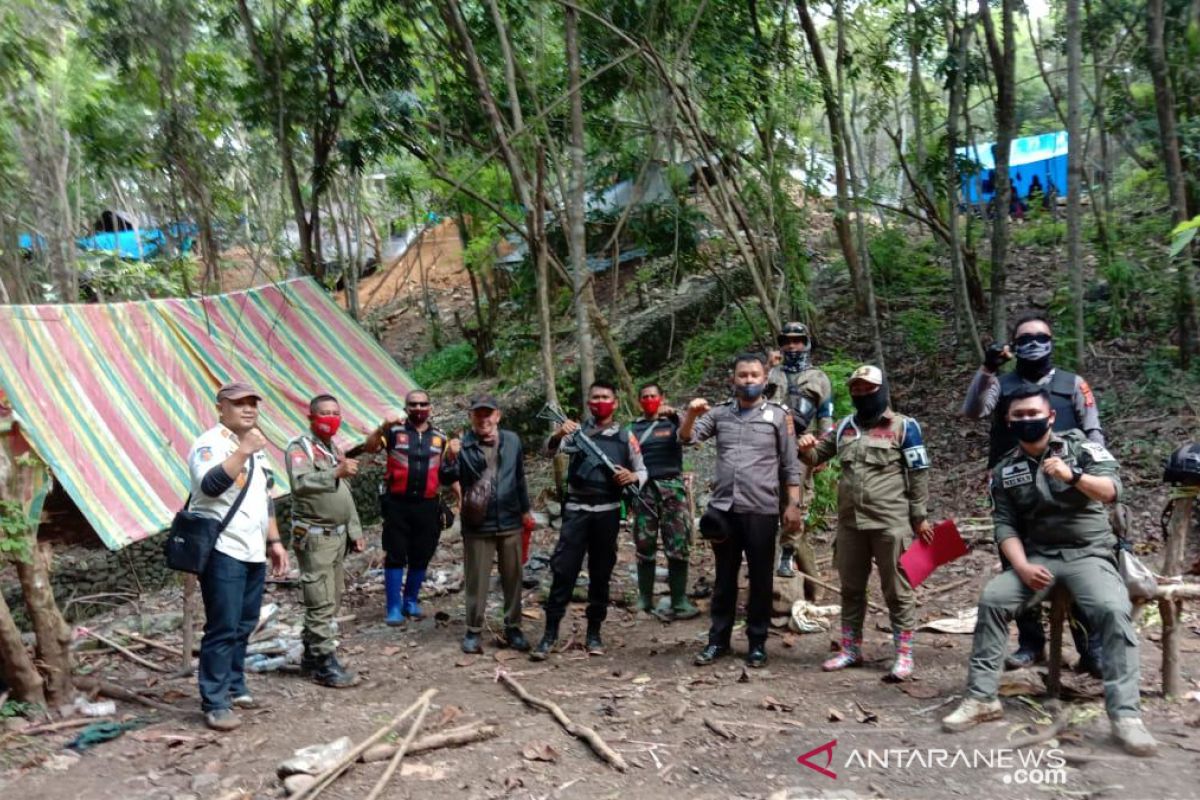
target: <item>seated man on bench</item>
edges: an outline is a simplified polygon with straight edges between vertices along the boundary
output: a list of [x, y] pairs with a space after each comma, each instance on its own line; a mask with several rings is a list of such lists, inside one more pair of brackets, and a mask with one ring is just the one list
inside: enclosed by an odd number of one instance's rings
[[956, 732], [1004, 715], [997, 693], [1008, 637], [1008, 624], [1018, 612], [1044, 600], [1057, 582], [1063, 584], [1102, 636], [1105, 699], [1114, 737], [1131, 755], [1153, 756], [1157, 744], [1141, 722], [1139, 702], [1140, 673], [1137, 637], [1131, 618], [1131, 602], [1116, 565], [1115, 549], [1117, 542], [1104, 505], [1117, 501], [1121, 490], [1116, 459], [1101, 445], [1089, 442], [1081, 431], [1051, 432], [1054, 415], [1046, 389], [1027, 386], [1013, 395], [1006, 421], [1020, 443], [996, 465], [992, 479], [996, 543], [1013, 568], [991, 579], [982, 591], [968, 672], [966, 699], [943, 722], [944, 730]]

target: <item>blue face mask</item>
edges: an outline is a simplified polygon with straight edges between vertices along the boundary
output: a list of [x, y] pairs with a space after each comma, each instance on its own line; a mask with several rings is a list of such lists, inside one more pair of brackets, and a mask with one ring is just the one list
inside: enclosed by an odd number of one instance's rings
[[759, 384], [739, 385], [735, 385], [735, 392], [739, 398], [750, 400], [756, 400], [761, 397], [765, 389], [766, 383], [757, 383]]

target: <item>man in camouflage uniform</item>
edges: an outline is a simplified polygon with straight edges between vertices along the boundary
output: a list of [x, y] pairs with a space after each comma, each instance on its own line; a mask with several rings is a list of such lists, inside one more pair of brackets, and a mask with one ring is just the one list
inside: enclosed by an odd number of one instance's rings
[[339, 689], [357, 683], [356, 674], [343, 670], [336, 657], [334, 619], [344, 588], [344, 558], [348, 548], [361, 553], [366, 543], [348, 481], [358, 470], [357, 460], [346, 458], [333, 440], [341, 422], [340, 407], [334, 396], [323, 394], [313, 398], [309, 405], [310, 431], [288, 442], [285, 456], [292, 492], [292, 542], [299, 561], [305, 616], [303, 633], [304, 653], [302, 667], [319, 684]]
[[[807, 326], [799, 322], [789, 322], [784, 325], [778, 338], [783, 363], [772, 367], [768, 379], [768, 396], [789, 408], [797, 437], [810, 432], [819, 438], [832, 429], [834, 408], [831, 382], [823, 371], [811, 365], [811, 340]], [[779, 539], [781, 549], [776, 574], [781, 577], [794, 577], [793, 566], [797, 561], [803, 573], [816, 576], [817, 568], [805, 521], [798, 529], [782, 529]], [[801, 515], [806, 522], [814, 491], [813, 468], [802, 464]], [[811, 602], [816, 597], [816, 586], [806, 580], [804, 587], [805, 598]]]
[[1056, 583], [1062, 582], [1101, 635], [1104, 650], [1102, 662], [1106, 705], [1114, 737], [1132, 755], [1149, 756], [1156, 752], [1156, 743], [1141, 721], [1139, 703], [1140, 666], [1137, 634], [1131, 619], [1131, 602], [1115, 558], [1116, 539], [1105, 506], [1118, 501], [1122, 490], [1116, 460], [1103, 445], [1090, 441], [1082, 431], [1055, 432], [1051, 429], [1056, 415], [1047, 389], [1032, 385], [1013, 392], [1006, 413], [1009, 429], [1019, 442], [994, 468], [991, 487], [994, 506], [995, 540], [1011, 567], [988, 581], [980, 598], [965, 699], [942, 723], [946, 731], [957, 732], [1004, 715], [997, 691], [1008, 638], [1008, 625], [1016, 614], [1042, 602]]
[[899, 681], [908, 679], [913, 671], [913, 638], [916, 622], [915, 595], [898, 560], [916, 533], [929, 542], [932, 538], [932, 527], [927, 518], [929, 461], [918, 421], [891, 410], [888, 387], [880, 368], [864, 365], [853, 371], [848, 383], [855, 413], [841, 420], [835, 430], [818, 439], [809, 433], [799, 439], [800, 459], [813, 467], [838, 456], [843, 471], [838, 486], [838, 529], [835, 544], [835, 559], [841, 582], [842, 628], [841, 652], [824, 662], [823, 670], [832, 671], [862, 664], [862, 633], [867, 607], [867, 587], [873, 560], [879, 570], [882, 591], [889, 609], [897, 657], [884, 680]]
[[642, 494], [645, 503], [634, 508], [633, 533], [636, 547], [639, 597], [639, 609], [654, 614], [653, 597], [656, 569], [655, 558], [659, 536], [668, 562], [668, 582], [671, 597], [669, 611], [659, 614], [666, 619], [689, 619], [698, 616], [699, 611], [687, 598], [688, 569], [693, 525], [682, 475], [682, 444], [678, 441], [679, 418], [676, 410], [664, 404], [665, 397], [657, 383], [647, 383], [639, 390], [639, 402], [644, 415], [631, 425], [630, 432], [639, 443], [648, 475]]

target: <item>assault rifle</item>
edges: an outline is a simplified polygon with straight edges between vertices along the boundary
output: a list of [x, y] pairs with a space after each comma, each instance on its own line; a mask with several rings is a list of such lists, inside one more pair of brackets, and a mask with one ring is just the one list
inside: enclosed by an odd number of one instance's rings
[[[585, 457], [585, 465], [590, 466], [601, 465], [611, 476], [615, 476], [618, 467], [591, 438], [586, 435], [581, 427], [569, 437]], [[621, 487], [621, 495], [628, 508], [639, 506], [648, 513], [654, 514], [654, 510], [641, 495], [637, 482]], [[537, 419], [546, 420], [560, 426], [569, 419], [561, 409], [551, 404], [547, 404], [537, 413]]]

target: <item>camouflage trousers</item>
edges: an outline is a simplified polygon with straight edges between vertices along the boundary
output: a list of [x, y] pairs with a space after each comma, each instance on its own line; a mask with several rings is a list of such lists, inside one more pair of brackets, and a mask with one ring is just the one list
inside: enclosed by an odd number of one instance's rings
[[678, 560], [687, 561], [689, 557], [693, 523], [690, 517], [685, 487], [682, 478], [669, 479], [653, 479], [647, 482], [641, 493], [646, 505], [636, 507], [633, 523], [633, 533], [638, 559], [644, 561], [654, 561], [660, 536], [664, 553], [668, 560]]

